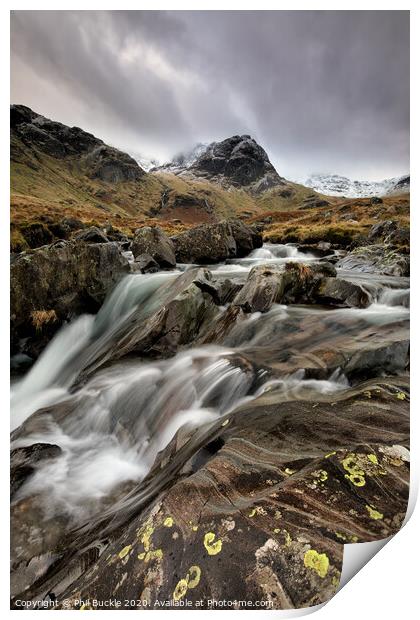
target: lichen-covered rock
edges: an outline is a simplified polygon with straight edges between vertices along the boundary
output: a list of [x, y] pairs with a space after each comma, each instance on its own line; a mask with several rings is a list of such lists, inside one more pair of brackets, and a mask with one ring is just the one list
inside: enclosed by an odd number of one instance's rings
[[131, 249], [135, 258], [143, 254], [149, 254], [162, 268], [174, 268], [176, 261], [173, 243], [159, 227], [143, 227], [137, 231], [132, 243]]
[[[122, 501], [54, 548], [55, 557], [59, 559], [24, 596], [36, 599], [50, 591], [72, 608], [85, 608], [82, 601], [118, 599], [124, 608], [125, 600], [137, 600], [139, 607], [154, 609], [159, 602], [174, 606], [202, 600], [206, 609], [212, 600], [262, 601], [273, 609], [303, 608], [328, 601], [338, 589], [342, 567], [343, 544], [380, 540], [397, 532], [404, 519], [408, 500], [409, 478], [409, 410], [406, 381], [402, 379], [369, 382], [332, 398], [321, 397], [315, 401], [284, 401], [280, 393], [273, 391], [234, 411], [203, 429], [192, 432], [187, 441], [179, 443], [176, 437], [157, 461], [148, 477]], [[100, 531], [103, 543], [97, 544]]]

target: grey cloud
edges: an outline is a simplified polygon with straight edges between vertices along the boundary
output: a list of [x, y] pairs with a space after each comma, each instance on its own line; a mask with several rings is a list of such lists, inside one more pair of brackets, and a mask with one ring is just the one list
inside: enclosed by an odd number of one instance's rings
[[166, 157], [199, 141], [217, 140], [238, 133], [250, 133], [265, 147], [281, 175], [292, 177], [303, 176], [314, 171], [334, 172], [360, 178], [379, 178], [408, 172], [409, 128], [409, 13], [405, 11], [252, 11], [94, 12], [14, 11], [12, 15], [12, 99], [58, 120], [81, 126], [117, 146], [152, 156]]

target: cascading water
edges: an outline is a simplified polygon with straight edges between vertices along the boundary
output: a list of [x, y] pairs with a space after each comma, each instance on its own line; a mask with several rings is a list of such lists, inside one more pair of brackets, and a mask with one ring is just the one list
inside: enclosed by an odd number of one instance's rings
[[[382, 325], [408, 318], [407, 289], [391, 289], [369, 277], [379, 291], [376, 302], [366, 309], [342, 309], [328, 310], [309, 307], [275, 306], [265, 314], [255, 313], [236, 325], [221, 346], [203, 346], [181, 352], [171, 359], [158, 361], [132, 360], [118, 362], [94, 374], [84, 386], [72, 393], [70, 388], [86, 361], [94, 356], [99, 344], [111, 340], [116, 331], [139, 309], [144, 320], [160, 307], [168, 287], [180, 271], [147, 275], [129, 275], [115, 288], [96, 316], [83, 316], [62, 328], [24, 379], [14, 385], [12, 397], [12, 428], [24, 424], [12, 447], [43, 443], [58, 445], [62, 451], [59, 457], [42, 465], [18, 493], [18, 498], [41, 492], [46, 514], [64, 514], [79, 523], [101, 509], [121, 485], [138, 482], [147, 475], [158, 453], [165, 448], [176, 433], [186, 436], [195, 428], [211, 424], [246, 400], [254, 398], [271, 389], [281, 390], [285, 397], [308, 399], [315, 394], [328, 394], [348, 388], [347, 379], [337, 367], [327, 379], [310, 379], [299, 369], [279, 377], [270, 365], [278, 358], [281, 362], [286, 341], [296, 334], [304, 334], [293, 340], [293, 350], [304, 353], [308, 344], [323, 344], [340, 335], [356, 338], [359, 331], [367, 325]], [[253, 265], [291, 260], [316, 260], [293, 247], [273, 244], [256, 250], [247, 258], [228, 265], [211, 267], [215, 277], [223, 277], [223, 269], [243, 279]], [[42, 407], [48, 408], [31, 416]]]

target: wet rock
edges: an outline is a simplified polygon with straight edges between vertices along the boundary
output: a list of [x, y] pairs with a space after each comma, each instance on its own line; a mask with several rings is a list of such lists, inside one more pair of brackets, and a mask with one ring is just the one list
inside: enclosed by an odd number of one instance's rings
[[144, 227], [137, 230], [132, 243], [131, 249], [135, 258], [143, 254], [149, 254], [162, 268], [174, 268], [176, 261], [173, 243], [159, 227]]
[[214, 289], [211, 274], [207, 269], [195, 268], [186, 271], [177, 278], [169, 285], [164, 283], [161, 288], [161, 303], [157, 309], [146, 315], [143, 306], [138, 307], [117, 331], [113, 336], [112, 342], [106, 342], [100, 350], [95, 352], [94, 358], [88, 361], [78, 381], [83, 381], [105, 363], [131, 355], [138, 355], [154, 357], [167, 357], [173, 355], [181, 346], [191, 343], [198, 335], [203, 326], [214, 318], [219, 311], [211, 293]]
[[[151, 475], [125, 502], [123, 511], [117, 506], [105, 519], [101, 516], [82, 539], [78, 534], [62, 553], [61, 571], [52, 569], [41, 587], [53, 590], [59, 598], [77, 606], [76, 599], [108, 600], [110, 591], [122, 600], [147, 599], [146, 607], [153, 609], [156, 601], [215, 600], [261, 600], [269, 602], [274, 609], [303, 608], [328, 601], [338, 589], [343, 559], [343, 544], [380, 540], [397, 532], [404, 519], [408, 500], [409, 478], [408, 448], [409, 412], [406, 380], [388, 380], [365, 383], [358, 388], [328, 400], [283, 402], [281, 393], [271, 392], [229, 414], [225, 418], [192, 433], [188, 441], [178, 442], [176, 436], [155, 465]], [[107, 547], [86, 571], [81, 569], [82, 550], [91, 544], [107, 524]], [[30, 595], [37, 596], [40, 588], [33, 588]]]
[[370, 201], [372, 205], [378, 204], [382, 204], [383, 202], [382, 198], [375, 196], [373, 196]]
[[339, 305], [350, 307], [366, 308], [372, 301], [371, 295], [360, 285], [335, 277], [327, 277], [321, 282], [317, 292], [317, 297], [320, 303]]
[[224, 305], [232, 302], [235, 297], [243, 287], [243, 284], [238, 282], [227, 279], [215, 281], [215, 286], [217, 290], [218, 300], [219, 305]]
[[400, 253], [385, 245], [381, 244], [379, 245], [364, 246], [354, 249], [337, 263], [337, 267], [347, 270], [353, 270], [368, 273], [376, 273], [385, 275], [402, 276], [409, 276], [409, 257]]
[[23, 484], [34, 472], [39, 462], [58, 457], [61, 453], [61, 448], [57, 445], [41, 443], [37, 443], [26, 447], [17, 448], [11, 451], [10, 460], [10, 490], [12, 497]]
[[12, 346], [16, 347], [20, 338], [30, 337], [25, 350], [20, 352], [36, 357], [48, 341], [52, 334], [66, 321], [78, 314], [85, 312], [91, 313], [97, 311], [108, 293], [124, 274], [129, 273], [129, 263], [120, 253], [115, 243], [91, 244], [75, 241], [59, 241], [54, 244], [20, 254], [11, 262], [11, 320]]
[[135, 258], [134, 267], [135, 271], [139, 271], [142, 273], [154, 273], [159, 271], [159, 265], [153, 258], [150, 254], [145, 253], [140, 255]]
[[282, 296], [285, 288], [284, 269], [277, 266], [263, 265], [259, 265], [252, 268], [244, 285], [231, 303], [235, 306], [240, 306], [244, 312], [250, 313], [255, 312], [266, 312], [271, 308], [272, 304], [279, 300]]
[[285, 266], [269, 265], [259, 265], [252, 268], [244, 285], [233, 301], [233, 305], [239, 305], [246, 313], [257, 312], [267, 312], [274, 303], [318, 303], [317, 293], [322, 282], [326, 279], [334, 279], [336, 271], [333, 265], [328, 262], [316, 264], [310, 266], [302, 263], [288, 262]]
[[82, 241], [88, 243], [106, 243], [109, 241], [107, 237], [104, 232], [97, 227], [93, 226], [83, 230], [75, 235], [75, 239], [78, 241]]

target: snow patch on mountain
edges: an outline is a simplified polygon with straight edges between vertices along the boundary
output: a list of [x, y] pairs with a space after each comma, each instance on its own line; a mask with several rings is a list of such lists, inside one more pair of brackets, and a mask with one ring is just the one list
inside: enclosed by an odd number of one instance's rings
[[314, 174], [305, 180], [300, 182], [304, 185], [311, 188], [320, 193], [331, 196], [360, 197], [383, 196], [391, 194], [410, 192], [410, 175], [405, 175], [400, 177], [396, 177], [377, 182], [352, 180], [340, 175], [336, 175]]
[[187, 169], [194, 164], [197, 159], [206, 151], [210, 144], [206, 143], [197, 143], [192, 149], [184, 152], [178, 153], [171, 161], [155, 167], [161, 171], [177, 174]]

